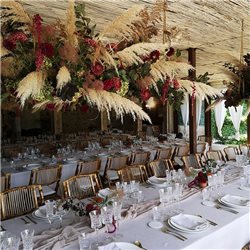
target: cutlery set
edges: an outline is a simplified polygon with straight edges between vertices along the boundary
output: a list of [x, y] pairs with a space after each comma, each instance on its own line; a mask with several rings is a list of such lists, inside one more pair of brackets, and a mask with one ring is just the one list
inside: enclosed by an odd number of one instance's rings
[[188, 238], [178, 232], [170, 230], [169, 228], [165, 227], [163, 229], [162, 227], [162, 232], [167, 233], [165, 234], [169, 234], [175, 237], [180, 240], [184, 241], [188, 239]]
[[215, 207], [217, 209], [219, 209], [230, 212], [234, 214], [238, 214], [239, 212], [232, 209], [228, 207], [222, 206], [221, 206], [218, 204], [216, 204]]

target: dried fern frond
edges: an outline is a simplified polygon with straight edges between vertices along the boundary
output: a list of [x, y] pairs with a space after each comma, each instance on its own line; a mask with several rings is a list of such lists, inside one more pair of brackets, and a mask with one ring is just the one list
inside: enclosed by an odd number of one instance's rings
[[59, 90], [61, 90], [71, 79], [70, 73], [68, 69], [66, 68], [68, 67], [62, 66], [59, 70], [57, 76], [56, 75], [57, 82], [57, 86], [55, 87]]
[[65, 27], [65, 31], [67, 35], [67, 40], [69, 43], [71, 45], [75, 47], [79, 46], [78, 45], [78, 41], [76, 33], [77, 32], [75, 23], [76, 21], [76, 19], [74, 7], [74, 0], [69, 0], [69, 3], [67, 11], [67, 15]]
[[210, 86], [200, 82], [195, 82], [188, 80], [177, 80], [180, 82], [181, 86], [181, 88], [189, 94], [192, 95], [193, 91], [193, 84], [195, 84], [195, 95], [200, 97], [202, 100], [203, 98], [207, 99], [207, 97], [221, 97], [222, 95], [221, 90]]
[[30, 25], [32, 24], [32, 19], [25, 11], [23, 7], [19, 2], [15, 1], [1, 1], [1, 19], [2, 23], [9, 21], [11, 21], [11, 23], [18, 22]]
[[182, 62], [169, 61], [165, 61], [165, 59], [160, 59], [151, 65], [151, 68], [150, 73], [155, 83], [159, 80], [165, 81], [164, 80], [166, 77], [166, 75], [170, 77], [171, 78], [176, 75], [179, 76], [187, 76], [188, 72], [188, 70], [194, 70], [194, 69], [190, 64]]
[[117, 52], [118, 57], [120, 58], [122, 62], [125, 66], [129, 66], [135, 64], [143, 63], [142, 57], [144, 56], [148, 56], [151, 52], [155, 50], [160, 50], [158, 51], [162, 52], [169, 47], [165, 44], [159, 43], [138, 43], [126, 48], [121, 51]]
[[91, 106], [95, 106], [97, 107], [99, 111], [105, 110], [109, 113], [112, 109], [115, 111], [116, 115], [122, 119], [125, 114], [131, 114], [134, 120], [137, 118], [151, 122], [150, 117], [143, 111], [141, 107], [136, 104], [128, 99], [120, 96], [120, 95], [110, 92], [102, 90], [86, 89], [80, 89], [80, 91], [83, 95], [83, 96], [86, 100]]
[[45, 72], [39, 71], [34, 71], [30, 73], [20, 81], [20, 82], [17, 89], [17, 97], [19, 97], [21, 101], [21, 106], [24, 106], [25, 102], [29, 97], [33, 97], [37, 96], [40, 92], [45, 82], [46, 74]]
[[119, 40], [125, 40], [133, 34], [134, 32], [132, 23], [140, 22], [141, 18], [139, 15], [140, 11], [145, 7], [141, 6], [134, 6], [126, 11], [121, 15], [115, 18], [112, 22], [107, 25], [99, 35], [97, 39], [102, 40], [107, 36], [116, 38]]

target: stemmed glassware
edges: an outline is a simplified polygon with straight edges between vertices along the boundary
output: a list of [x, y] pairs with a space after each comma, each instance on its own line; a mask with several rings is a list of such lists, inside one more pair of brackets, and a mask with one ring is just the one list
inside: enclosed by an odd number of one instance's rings
[[116, 225], [115, 238], [118, 239], [116, 238], [121, 238], [122, 236], [122, 234], [118, 233], [119, 231], [119, 222], [121, 219], [121, 213], [122, 207], [122, 203], [115, 201], [114, 201], [112, 205], [113, 205], [113, 210], [114, 220], [116, 221]]
[[[101, 213], [102, 223], [105, 225], [106, 229], [107, 234], [109, 231], [108, 225], [112, 224], [113, 220], [113, 208], [110, 206], [103, 206], [101, 209]], [[111, 241], [111, 238], [106, 236], [105, 241]]]
[[21, 232], [21, 236], [23, 244], [23, 250], [32, 250], [33, 248], [34, 243], [33, 242], [34, 230], [32, 229], [26, 229]]
[[97, 247], [103, 244], [99, 241], [99, 233], [98, 235], [99, 230], [102, 226], [101, 216], [99, 211], [98, 210], [94, 210], [89, 213], [91, 221], [91, 229], [92, 227], [95, 231], [96, 237], [96, 243], [95, 243]]
[[8, 249], [13, 250], [19, 250], [20, 238], [16, 236], [12, 236], [5, 238], [1, 243], [1, 249], [5, 249], [4, 250]]
[[49, 223], [52, 224], [53, 220], [55, 216], [54, 211], [55, 213], [55, 201], [53, 200], [46, 200], [45, 203], [46, 211], [46, 215]]
[[66, 212], [63, 207], [63, 203], [62, 200], [57, 200], [55, 203], [55, 211], [56, 209], [55, 214], [55, 216], [59, 217], [60, 223], [60, 227], [62, 227], [62, 218], [66, 213]]

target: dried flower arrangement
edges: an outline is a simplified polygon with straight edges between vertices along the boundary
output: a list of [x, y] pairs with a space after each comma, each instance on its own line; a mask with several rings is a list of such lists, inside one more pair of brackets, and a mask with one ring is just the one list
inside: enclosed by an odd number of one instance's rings
[[[44, 25], [41, 15], [37, 14], [32, 17], [27, 14], [19, 2], [9, 1], [3, 2], [1, 13], [2, 21], [1, 25], [3, 37], [1, 37], [2, 55], [1, 59], [2, 69], [2, 99], [8, 99], [13, 98], [23, 106], [28, 102], [34, 106], [34, 110], [44, 109], [55, 110], [73, 110], [77, 109], [85, 110], [86, 105], [95, 106], [101, 111], [114, 109], [119, 118], [126, 114], [131, 114], [135, 117], [145, 120], [150, 120], [149, 116], [141, 108], [138, 103], [149, 99], [151, 95], [157, 95], [164, 103], [167, 99], [177, 107], [181, 104], [184, 90], [194, 95], [195, 83], [180, 78], [187, 75], [188, 70], [193, 70], [193, 66], [180, 61], [180, 51], [176, 51], [167, 44], [151, 43], [151, 38], [157, 35], [159, 30], [155, 25], [161, 21], [162, 5], [157, 2], [151, 9], [136, 6], [126, 11], [118, 17], [99, 34], [95, 34], [95, 26], [91, 26], [90, 19], [85, 16], [85, 9], [83, 4], [74, 5], [74, 1], [70, 0], [65, 25], [60, 20], [55, 24]], [[201, 94], [215, 96], [219, 92], [209, 86], [199, 88]], [[175, 29], [168, 32], [173, 38], [179, 32]]]

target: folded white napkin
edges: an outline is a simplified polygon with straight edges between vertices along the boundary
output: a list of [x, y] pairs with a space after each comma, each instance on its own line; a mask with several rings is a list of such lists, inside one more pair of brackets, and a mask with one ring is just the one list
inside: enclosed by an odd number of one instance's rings
[[175, 224], [176, 224], [183, 228], [190, 230], [198, 230], [205, 229], [208, 225], [207, 221], [201, 218], [191, 216], [183, 214], [181, 214], [171, 217], [171, 221]]
[[99, 193], [100, 195], [105, 197], [106, 196], [110, 195], [111, 194], [111, 190], [108, 188], [106, 188], [99, 191]]
[[115, 242], [111, 242], [113, 243], [108, 243], [110, 244], [104, 246], [100, 246], [99, 245], [98, 250], [121, 250], [117, 245]]

